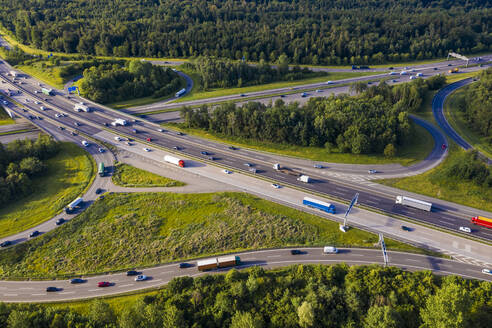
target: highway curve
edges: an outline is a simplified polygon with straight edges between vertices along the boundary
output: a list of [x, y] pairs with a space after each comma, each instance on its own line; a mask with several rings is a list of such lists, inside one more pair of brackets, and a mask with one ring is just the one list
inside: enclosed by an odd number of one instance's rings
[[[64, 301], [114, 295], [152, 288], [158, 288], [166, 284], [175, 277], [186, 276], [195, 277], [206, 274], [197, 270], [195, 260], [189, 262], [191, 266], [181, 270], [178, 263], [172, 263], [139, 271], [151, 278], [146, 281], [136, 282], [133, 277], [127, 277], [125, 272], [88, 277], [83, 277], [86, 282], [79, 284], [70, 284], [68, 279], [62, 280], [38, 281], [0, 281], [0, 301], [7, 302], [45, 302]], [[254, 251], [236, 254], [241, 257], [241, 264], [237, 269], [242, 269], [254, 266], [262, 266], [266, 268], [272, 268], [298, 264], [324, 264], [345, 263], [349, 265], [357, 265], [384, 264], [381, 250], [375, 249], [340, 249], [339, 254], [322, 255], [322, 248], [301, 248], [303, 254], [291, 256], [290, 249], [275, 249]], [[481, 273], [482, 267], [441, 258], [418, 254], [388, 251], [389, 264], [409, 271], [428, 270], [441, 275], [457, 275], [465, 278], [492, 281], [492, 276]], [[111, 287], [99, 288], [96, 284], [101, 281], [111, 282]], [[46, 293], [46, 287], [58, 287], [58, 292]], [[208, 271], [212, 274], [224, 272], [230, 269]]]

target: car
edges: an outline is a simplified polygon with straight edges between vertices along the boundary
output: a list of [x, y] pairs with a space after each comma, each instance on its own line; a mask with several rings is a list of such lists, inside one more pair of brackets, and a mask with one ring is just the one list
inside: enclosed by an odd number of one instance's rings
[[313, 167], [318, 169], [322, 169], [324, 167], [322, 165], [318, 164], [314, 164]]
[[43, 111], [47, 110], [46, 109], [46, 107], [42, 106], [40, 106], [40, 109]]
[[89, 144], [88, 142], [84, 140], [81, 142], [83, 146], [88, 147], [90, 146], [90, 142]]
[[240, 94], [241, 97], [245, 97], [247, 95], [245, 94]]
[[387, 69], [392, 70], [394, 69], [394, 67], [390, 67]]
[[492, 270], [488, 269], [482, 269], [482, 273], [485, 274], [492, 275]]
[[75, 127], [76, 126], [79, 126], [82, 125], [78, 122], [74, 122]]
[[208, 160], [214, 161], [215, 159], [215, 157], [211, 156], [210, 157], [209, 155]]
[[178, 146], [173, 146], [173, 149], [175, 150], [179, 150], [182, 148]]
[[303, 253], [301, 251], [297, 249], [294, 249], [290, 251], [291, 255], [299, 255]]
[[97, 188], [95, 192], [97, 194], [98, 194], [102, 193], [102, 189], [101, 188]]
[[414, 76], [410, 76], [409, 79], [412, 80], [417, 78]]
[[410, 227], [403, 225], [401, 227], [402, 230], [407, 231], [412, 231], [412, 229]]
[[64, 130], [66, 129], [62, 126], [59, 126], [59, 129], [63, 131]]
[[135, 280], [136, 282], [148, 280], [148, 277], [145, 275], [137, 275], [139, 276], [135, 277]]
[[6, 240], [8, 241], [5, 241], [1, 243], [0, 242], [0, 247], [7, 247], [11, 245], [12, 243], [13, 242]]
[[145, 148], [142, 149], [147, 152], [148, 152], [152, 151], [150, 149], [145, 147]]
[[301, 95], [301, 97], [306, 97], [309, 95], [307, 93], [303, 92]]
[[98, 287], [107, 287], [111, 286], [111, 283], [106, 281], [101, 281], [103, 282], [98, 282]]
[[78, 134], [76, 132], [72, 131], [69, 133], [73, 136], [76, 136]]
[[151, 142], [153, 140], [151, 138], [147, 138], [146, 141]]
[[203, 155], [208, 155], [210, 154], [206, 151], [201, 151], [200, 153]]
[[450, 63], [446, 66], [452, 66], [452, 64]]
[[250, 163], [244, 163], [245, 166], [250, 167], [253, 165]]
[[35, 103], [35, 104], [39, 104], [38, 105], [42, 103], [36, 100]]
[[35, 90], [34, 93], [37, 94], [40, 92], [37, 90]]
[[100, 195], [102, 196], [98, 196], [100, 197], [97, 199], [102, 200], [106, 197], [104, 195]]
[[238, 148], [234, 146], [229, 146], [228, 149], [233, 150], [237, 150]]
[[373, 83], [370, 81], [366, 83], [369, 85], [371, 85]]
[[100, 153], [104, 153], [106, 151], [102, 148], [98, 148], [98, 150]]
[[158, 129], [158, 132], [165, 132], [165, 130], [163, 129]]
[[322, 92], [322, 90], [318, 89], [316, 89], [315, 92], [318, 93]]
[[55, 223], [55, 225], [59, 226], [57, 225], [63, 225], [61, 224], [65, 223], [65, 219], [63, 218], [58, 219]]
[[377, 170], [373, 169], [369, 169], [368, 172], [368, 174], [374, 174], [378, 172]]
[[192, 267], [192, 264], [184, 262], [182, 263], [180, 263], [179, 266], [180, 269]]
[[29, 234], [29, 238], [32, 238], [37, 236], [41, 233], [40, 232], [36, 230], [34, 231]]
[[327, 81], [326, 84], [329, 84], [327, 85], [332, 84], [335, 82], [331, 81]]
[[36, 117], [40, 120], [42, 120], [44, 119], [40, 116], [38, 116]]
[[433, 70], [438, 70], [438, 68], [436, 67], [434, 67]]
[[57, 292], [58, 290], [58, 288], [56, 287], [51, 286], [46, 288], [46, 292]]
[[126, 145], [130, 146], [134, 145], [130, 142], [128, 141], [127, 140]]
[[5, 105], [9, 104], [8, 103], [8, 102], [4, 100], [3, 103]]
[[441, 149], [444, 150], [447, 148], [446, 144], [442, 144]]
[[285, 98], [287, 96], [283, 94], [279, 96], [282, 98]]
[[395, 83], [398, 81], [394, 79], [393, 78], [392, 82]]
[[325, 246], [323, 249], [323, 254], [334, 254], [338, 253], [338, 249], [336, 247], [332, 246]]
[[102, 124], [106, 127], [108, 127], [109, 124], [106, 122]]
[[459, 230], [467, 233], [471, 233], [471, 229], [469, 227], [461, 226], [460, 225]]
[[140, 272], [133, 270], [129, 270], [131, 271], [127, 271], [126, 274], [128, 276], [136, 276], [140, 274]]
[[85, 283], [86, 281], [86, 280], [79, 278], [74, 278], [70, 280], [70, 283], [73, 284]]
[[[62, 117], [62, 115], [60, 114], [59, 113], [55, 114], [55, 116], [56, 118]], [[44, 108], [44, 107], [43, 107]], [[43, 110], [44, 110], [44, 109]]]
[[179, 136], [185, 135], [181, 132], [178, 132], [176, 134]]
[[232, 171], [225, 169], [222, 171], [226, 174], [231, 174], [232, 172]]
[[281, 186], [277, 184], [273, 183], [275, 184], [270, 185], [274, 188], [277, 189], [281, 188]]

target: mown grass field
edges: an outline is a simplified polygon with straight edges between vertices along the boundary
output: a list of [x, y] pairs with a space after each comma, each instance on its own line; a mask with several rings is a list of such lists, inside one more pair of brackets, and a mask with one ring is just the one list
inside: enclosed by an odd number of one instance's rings
[[490, 158], [492, 158], [492, 145], [485, 140], [486, 138], [481, 136], [475, 132], [472, 128], [469, 128], [462, 114], [457, 107], [456, 102], [457, 99], [464, 96], [467, 91], [467, 86], [454, 92], [446, 99], [444, 107], [444, 112], [448, 122], [458, 134], [464, 138], [467, 142]]
[[84, 150], [70, 143], [63, 143], [59, 153], [54, 157], [45, 162], [48, 168], [46, 172], [43, 176], [33, 179], [32, 189], [35, 191], [29, 196], [11, 203], [11, 204], [0, 209], [0, 237], [7, 236], [25, 230], [49, 219], [62, 209], [84, 191], [94, 176], [95, 168], [95, 164], [92, 159]]
[[[162, 193], [126, 194], [112, 194], [93, 204], [90, 208], [68, 223], [55, 230], [28, 242], [0, 251], [0, 277], [49, 277], [95, 273], [149, 266], [176, 260], [241, 250], [299, 245], [325, 245], [373, 247], [379, 236], [353, 228], [345, 234], [339, 231], [338, 223], [241, 193], [182, 194]], [[387, 246], [392, 249], [420, 251], [417, 248], [387, 239]]]
[[169, 187], [184, 186], [185, 183], [161, 176], [132, 166], [127, 164], [121, 164], [121, 163], [115, 166], [115, 172], [112, 177], [113, 183], [120, 186], [129, 187]]
[[[70, 79], [65, 79], [60, 76], [60, 72], [61, 66], [51, 65], [49, 61], [44, 61], [40, 62], [36, 62], [31, 65], [17, 65], [16, 68], [23, 71], [28, 74], [44, 82], [49, 85], [54, 87], [58, 89], [64, 89], [64, 84]], [[45, 64], [45, 67], [42, 67], [42, 64]]]
[[307, 147], [284, 144], [279, 144], [268, 142], [263, 142], [240, 138], [236, 138], [208, 132], [198, 129], [183, 128], [182, 124], [176, 123], [165, 124], [165, 125], [193, 135], [241, 147], [245, 147], [257, 150], [289, 156], [296, 157], [318, 161], [337, 163], [366, 164], [381, 164], [398, 163], [404, 166], [408, 166], [416, 163], [426, 158], [432, 149], [434, 144], [431, 135], [422, 127], [412, 122], [413, 134], [407, 143], [398, 149], [397, 156], [393, 158], [388, 158], [383, 155], [357, 154], [340, 153], [335, 151], [329, 152], [327, 149], [319, 147]]

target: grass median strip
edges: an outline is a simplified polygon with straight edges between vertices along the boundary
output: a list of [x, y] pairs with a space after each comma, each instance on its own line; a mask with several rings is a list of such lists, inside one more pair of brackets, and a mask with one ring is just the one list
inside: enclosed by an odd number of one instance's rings
[[[67, 224], [36, 239], [0, 252], [0, 276], [4, 278], [25, 277], [35, 278], [97, 273], [139, 267], [151, 266], [175, 260], [212, 255], [233, 251], [290, 246], [322, 246], [326, 245], [372, 247], [377, 244], [378, 235], [352, 228], [347, 234], [339, 231], [338, 223], [242, 193], [179, 194], [165, 193], [142, 193], [138, 194], [112, 194], [94, 204], [82, 214]], [[392, 249], [407, 250], [418, 252], [423, 250], [392, 240], [387, 240], [387, 246]]]
[[119, 163], [115, 167], [115, 172], [112, 177], [114, 184], [125, 187], [171, 187], [184, 186], [185, 183], [164, 177], [132, 166], [131, 165]]

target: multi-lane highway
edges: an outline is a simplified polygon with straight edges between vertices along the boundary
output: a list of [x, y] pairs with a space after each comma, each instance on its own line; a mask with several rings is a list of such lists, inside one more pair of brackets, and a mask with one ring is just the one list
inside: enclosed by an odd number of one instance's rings
[[[47, 96], [35, 94], [34, 91], [41, 88], [33, 78], [21, 79], [25, 84], [12, 84], [12, 78], [5, 75], [11, 69], [6, 65], [0, 70], [3, 77], [11, 86], [21, 90], [21, 95], [15, 97], [37, 115], [47, 115], [54, 121], [64, 126], [68, 126], [93, 136], [104, 130], [112, 131], [145, 142], [149, 137], [152, 141], [148, 144], [162, 147], [186, 156], [191, 156], [209, 163], [247, 172], [248, 168], [244, 165], [250, 162], [257, 170], [256, 176], [266, 178], [281, 184], [287, 184], [308, 191], [330, 196], [347, 201], [351, 199], [356, 192], [360, 192], [359, 203], [369, 208], [374, 208], [392, 214], [405, 216], [415, 220], [455, 231], [460, 226], [474, 214], [468, 209], [464, 211], [458, 205], [453, 208], [440, 206], [440, 200], [435, 200], [435, 209], [431, 213], [395, 205], [395, 194], [388, 194], [377, 192], [366, 186], [358, 185], [356, 180], [342, 179], [338, 181], [333, 178], [327, 179], [324, 173], [327, 169], [318, 170], [307, 166], [296, 165], [292, 168], [308, 174], [314, 179], [313, 183], [307, 184], [297, 181], [295, 176], [281, 173], [273, 169], [272, 165], [282, 159], [281, 164], [289, 165], [289, 161], [300, 165], [299, 161], [245, 149], [230, 150], [226, 145], [188, 135], [178, 136], [174, 131], [158, 132], [159, 126], [145, 121], [138, 121], [132, 122], [132, 118], [116, 111], [87, 101], [94, 109], [93, 113], [77, 112], [73, 110], [74, 102], [80, 100], [76, 96], [68, 100], [65, 95]], [[492, 240], [486, 228], [476, 226], [473, 230], [473, 235], [488, 240]], [[103, 123], [109, 123], [119, 117], [125, 117], [131, 123], [127, 126], [104, 126]], [[33, 103], [34, 98], [50, 109], [44, 111], [39, 110], [41, 105]], [[65, 113], [67, 117], [56, 117], [55, 113]], [[36, 120], [37, 124], [42, 126], [46, 121]], [[478, 210], [474, 213], [485, 215], [489, 214]], [[133, 133], [132, 129], [137, 129], [139, 133]], [[202, 151], [207, 151], [208, 155], [202, 155]], [[176, 146], [180, 151], [171, 150]], [[210, 155], [214, 157], [213, 161], [209, 160]], [[25, 98], [31, 99], [27, 104]], [[81, 125], [75, 127], [76, 122]]]
[[[187, 262], [192, 266], [185, 268], [179, 268], [179, 263], [173, 263], [151, 268], [138, 270], [150, 278], [145, 281], [136, 282], [134, 276], [126, 276], [126, 273], [119, 273], [97, 276], [83, 277], [83, 283], [71, 284], [69, 280], [29, 281], [0, 281], [0, 300], [7, 302], [44, 302], [63, 301], [112, 295], [149, 288], [157, 288], [164, 285], [175, 277], [186, 276], [196, 277], [205, 274], [197, 270], [195, 260]], [[384, 264], [381, 250], [361, 249], [340, 249], [338, 254], [323, 254], [322, 248], [301, 248], [301, 255], [292, 255], [289, 249], [282, 249], [262, 250], [236, 254], [242, 259], [238, 269], [254, 266], [261, 266], [267, 268], [272, 268], [298, 264], [333, 264], [342, 262], [351, 265]], [[415, 254], [398, 252], [388, 252], [389, 264], [411, 271], [424, 270], [430, 270], [436, 274], [447, 275], [451, 274], [473, 279], [492, 281], [492, 275], [483, 274], [481, 267], [441, 258]], [[98, 282], [110, 282], [110, 287], [98, 287]], [[57, 292], [46, 292], [46, 287], [57, 287]], [[230, 269], [210, 270], [208, 273], [220, 273]]]

